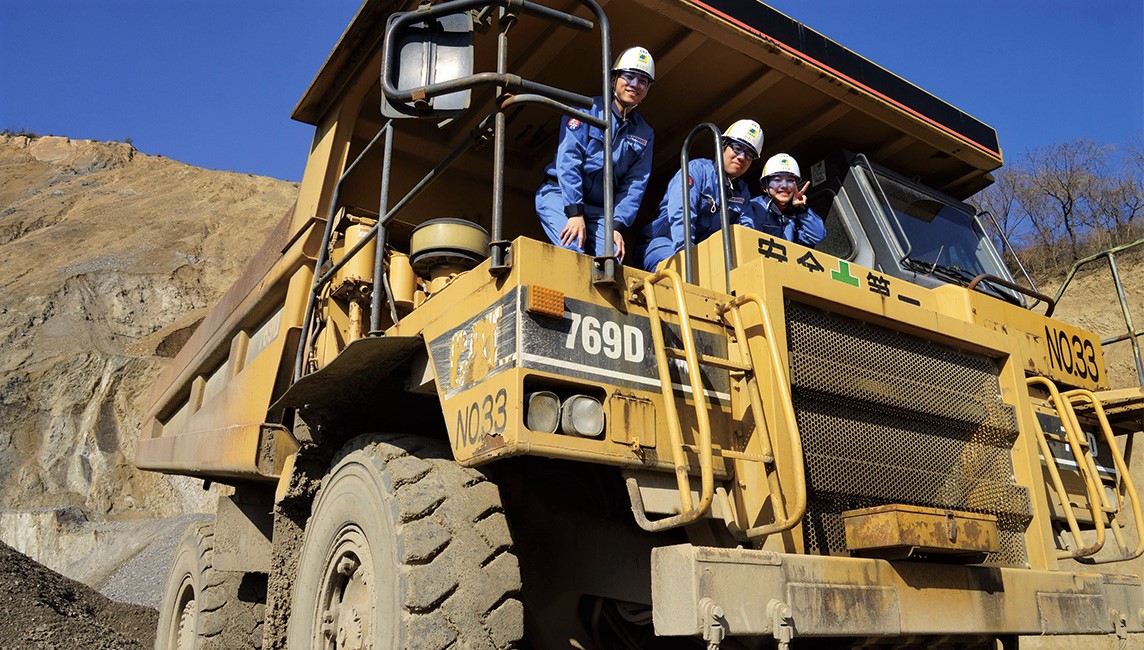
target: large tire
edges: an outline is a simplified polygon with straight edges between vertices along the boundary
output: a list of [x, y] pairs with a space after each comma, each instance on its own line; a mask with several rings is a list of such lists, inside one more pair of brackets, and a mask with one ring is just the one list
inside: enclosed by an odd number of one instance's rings
[[256, 597], [239, 598], [244, 593], [243, 574], [215, 570], [213, 566], [214, 542], [213, 523], [206, 522], [191, 525], [177, 546], [160, 608], [160, 615], [155, 646], [157, 650], [229, 650], [261, 647], [261, 627], [264, 604]]
[[523, 608], [518, 595], [521, 587], [519, 567], [497, 487], [479, 471], [458, 466], [445, 445], [416, 436], [364, 436], [352, 441], [336, 458], [317, 495], [302, 544], [287, 633], [288, 648], [338, 649], [363, 648], [387, 649], [455, 647], [496, 650], [515, 647], [523, 635]]

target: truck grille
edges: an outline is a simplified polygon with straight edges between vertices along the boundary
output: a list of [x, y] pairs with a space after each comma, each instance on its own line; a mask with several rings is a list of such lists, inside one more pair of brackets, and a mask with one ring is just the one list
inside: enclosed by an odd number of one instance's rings
[[986, 558], [988, 563], [1023, 566], [1026, 560], [1023, 533], [1031, 517], [1028, 491], [1013, 478], [1011, 449], [1018, 433], [1014, 408], [1001, 400], [997, 365], [993, 359], [788, 300], [786, 310], [793, 401], [806, 459], [808, 499], [804, 528], [808, 553], [846, 554], [841, 514], [845, 510], [895, 503], [991, 514], [999, 518], [1001, 551]]

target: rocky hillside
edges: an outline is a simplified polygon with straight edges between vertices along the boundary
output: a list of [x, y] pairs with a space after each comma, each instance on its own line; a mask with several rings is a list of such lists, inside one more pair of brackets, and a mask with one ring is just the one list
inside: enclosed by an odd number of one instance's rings
[[223, 293], [271, 228], [291, 206], [298, 189], [294, 183], [242, 174], [204, 170], [161, 157], [141, 154], [128, 144], [0, 135], [0, 350], [0, 508], [0, 537], [29, 551], [50, 546], [53, 533], [42, 528], [61, 525], [59, 520], [173, 516], [211, 504], [198, 482], [135, 471], [130, 460], [150, 383], [168, 357], [172, 356], [208, 307]]

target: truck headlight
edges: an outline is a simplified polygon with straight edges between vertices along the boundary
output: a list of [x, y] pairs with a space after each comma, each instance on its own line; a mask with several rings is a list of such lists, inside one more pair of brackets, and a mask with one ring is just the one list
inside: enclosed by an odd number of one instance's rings
[[587, 395], [573, 395], [565, 400], [561, 408], [561, 429], [564, 434], [593, 438], [597, 437], [603, 433], [604, 427], [604, 411], [600, 401]]
[[561, 407], [559, 398], [553, 393], [549, 391], [539, 391], [527, 395], [526, 425], [528, 429], [540, 432], [555, 433], [560, 422]]

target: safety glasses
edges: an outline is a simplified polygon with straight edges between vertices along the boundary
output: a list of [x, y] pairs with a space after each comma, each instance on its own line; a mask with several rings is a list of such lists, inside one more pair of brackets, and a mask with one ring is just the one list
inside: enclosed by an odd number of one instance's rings
[[629, 85], [634, 86], [641, 86], [646, 87], [650, 86], [651, 81], [649, 77], [638, 72], [627, 71], [620, 73], [619, 78]]
[[732, 150], [737, 157], [744, 157], [748, 162], [753, 161], [756, 157], [756, 155], [752, 148], [746, 145], [736, 141], [729, 141], [726, 146]]

